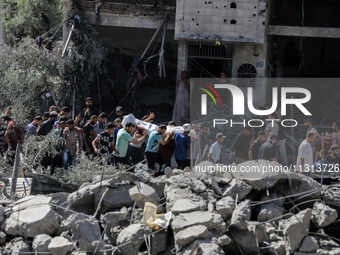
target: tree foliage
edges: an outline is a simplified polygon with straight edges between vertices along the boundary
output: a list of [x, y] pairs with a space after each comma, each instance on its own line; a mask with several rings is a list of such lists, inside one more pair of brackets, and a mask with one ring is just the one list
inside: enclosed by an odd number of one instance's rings
[[60, 0], [6, 0], [1, 2], [2, 11], [1, 14], [1, 21], [6, 29], [9, 44], [13, 45], [15, 41], [27, 37], [34, 38], [34, 39], [43, 34], [62, 21], [62, 4]]

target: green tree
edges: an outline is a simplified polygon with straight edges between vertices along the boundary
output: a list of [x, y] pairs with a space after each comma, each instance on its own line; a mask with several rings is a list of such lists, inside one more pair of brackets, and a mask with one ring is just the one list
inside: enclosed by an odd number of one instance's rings
[[29, 37], [35, 39], [61, 22], [62, 22], [62, 5], [60, 0], [6, 0], [1, 2], [2, 11], [1, 14], [1, 21], [5, 28], [9, 44], [13, 45], [15, 41], [21, 40], [22, 38]]

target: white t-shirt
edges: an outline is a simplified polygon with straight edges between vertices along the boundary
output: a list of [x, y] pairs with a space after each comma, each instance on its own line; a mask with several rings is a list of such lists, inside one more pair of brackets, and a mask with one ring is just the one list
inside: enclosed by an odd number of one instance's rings
[[299, 171], [300, 171], [300, 159], [303, 158], [304, 160], [303, 172], [307, 173], [311, 173], [312, 172], [313, 162], [313, 152], [311, 144], [309, 143], [307, 139], [305, 139], [300, 145], [298, 151], [297, 163], [296, 166]]

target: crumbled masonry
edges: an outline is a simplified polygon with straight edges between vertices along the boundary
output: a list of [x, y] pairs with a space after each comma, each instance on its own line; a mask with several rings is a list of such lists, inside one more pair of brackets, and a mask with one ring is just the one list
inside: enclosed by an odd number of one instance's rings
[[[0, 254], [50, 254], [54, 255], [85, 254], [114, 254], [131, 255], [158, 254], [169, 255], [172, 251], [179, 255], [194, 254], [274, 254], [283, 255], [340, 254], [340, 232], [338, 214], [340, 210], [340, 189], [337, 185], [323, 186], [309, 177], [294, 173], [276, 173], [257, 175], [216, 172], [196, 172], [187, 168], [183, 170], [166, 168], [166, 175], [154, 178], [148, 173], [143, 172], [146, 167], [142, 164], [138, 164], [134, 172], [122, 172], [102, 180], [100, 176], [94, 177], [92, 182], [85, 183], [76, 191], [72, 193], [62, 192], [44, 195], [30, 195], [13, 202], [0, 196]], [[155, 217], [163, 219], [164, 228], [144, 219], [144, 205], [152, 202]], [[261, 160], [236, 165], [236, 169], [243, 165], [272, 165], [277, 163]], [[171, 221], [164, 221], [166, 214], [171, 211]], [[202, 162], [199, 166], [208, 166], [212, 163]]]

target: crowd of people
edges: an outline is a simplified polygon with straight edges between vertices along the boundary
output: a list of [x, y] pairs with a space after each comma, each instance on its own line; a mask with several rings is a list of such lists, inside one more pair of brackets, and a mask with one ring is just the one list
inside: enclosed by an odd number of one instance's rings
[[[235, 138], [230, 147], [230, 151], [227, 160], [222, 160], [223, 146], [226, 136], [222, 133], [216, 134], [216, 142], [211, 144], [208, 138], [208, 126], [204, 124], [199, 125], [186, 123], [182, 126], [181, 131], [173, 132], [166, 132], [177, 126], [174, 121], [170, 121], [167, 125], [163, 124], [159, 125], [156, 130], [149, 132], [143, 126], [139, 126], [132, 122], [126, 122], [123, 127], [124, 110], [120, 105], [116, 109], [116, 119], [112, 122], [107, 123], [107, 115], [94, 107], [92, 98], [88, 97], [85, 102], [86, 106], [81, 113], [74, 120], [69, 117], [71, 111], [67, 106], [63, 107], [59, 111], [57, 107], [53, 106], [41, 116], [36, 116], [23, 132], [12, 118], [11, 108], [7, 108], [5, 115], [1, 117], [0, 134], [0, 155], [6, 155], [7, 162], [13, 164], [15, 150], [18, 143], [23, 144], [32, 136], [45, 136], [51, 133], [62, 141], [55, 146], [55, 153], [44, 156], [41, 162], [42, 166], [50, 169], [52, 175], [57, 167], [67, 170], [70, 165], [74, 165], [79, 154], [83, 153], [91, 159], [95, 157], [104, 157], [109, 164], [122, 164], [131, 165], [146, 161], [150, 172], [156, 175], [163, 174], [166, 166], [171, 166], [174, 158], [179, 168], [183, 169], [188, 166], [193, 165], [205, 160], [215, 163], [229, 164], [234, 162], [239, 163], [250, 160], [264, 159], [271, 161], [276, 161], [283, 165], [288, 166], [286, 147], [286, 139], [284, 129], [280, 124], [281, 112], [277, 111], [265, 117], [269, 120], [264, 129], [255, 132], [253, 128], [246, 126]], [[311, 172], [316, 169], [328, 170], [335, 167], [340, 168], [340, 122], [333, 123], [330, 130], [323, 132], [323, 138], [313, 126], [313, 120], [309, 118], [304, 120], [304, 125], [306, 129], [306, 138], [301, 144], [297, 152], [297, 160], [295, 165], [300, 172]], [[155, 114], [151, 112], [141, 119], [145, 122], [154, 123]], [[159, 167], [155, 170], [157, 163]]]
[[[171, 158], [175, 155], [176, 162], [181, 169], [191, 164], [187, 156], [190, 150], [190, 140], [188, 133], [192, 128], [190, 124], [183, 124], [183, 131], [175, 132], [166, 132], [168, 127], [175, 127], [176, 123], [171, 121], [166, 125], [159, 125], [157, 129], [149, 133], [143, 126], [138, 126], [132, 122], [127, 122], [122, 125], [124, 114], [123, 108], [119, 105], [116, 109], [116, 119], [112, 122], [107, 122], [107, 113], [101, 112], [93, 106], [93, 100], [89, 97], [85, 101], [86, 106], [80, 115], [73, 119], [69, 117], [70, 113], [70, 109], [66, 106], [62, 107], [60, 112], [56, 106], [51, 106], [48, 112], [46, 112], [42, 116], [36, 116], [27, 126], [24, 130], [16, 125], [16, 121], [12, 119], [12, 113], [10, 108], [7, 109], [5, 115], [1, 117], [0, 134], [0, 154], [6, 158], [7, 162], [13, 165], [14, 161], [14, 152], [18, 144], [26, 144], [30, 136], [42, 136], [51, 135], [60, 138], [55, 148], [55, 153], [49, 153], [44, 155], [40, 163], [53, 174], [56, 168], [63, 168], [68, 171], [69, 166], [76, 164], [77, 156], [83, 153], [90, 159], [97, 157], [102, 157], [106, 159], [108, 164], [123, 164], [127, 165], [136, 164], [147, 159], [149, 171], [156, 175], [164, 174], [164, 170], [166, 166], [171, 166]], [[155, 114], [150, 111], [150, 114], [143, 117], [141, 121], [154, 123]], [[158, 171], [154, 173], [156, 162], [159, 166]]]

